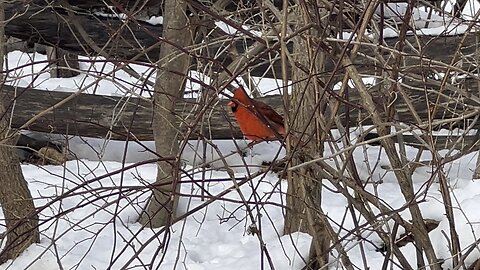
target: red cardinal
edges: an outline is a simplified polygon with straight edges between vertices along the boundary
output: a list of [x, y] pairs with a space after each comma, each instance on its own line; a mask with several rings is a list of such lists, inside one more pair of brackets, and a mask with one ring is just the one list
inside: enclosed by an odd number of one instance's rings
[[285, 131], [283, 117], [276, 112], [269, 106], [262, 102], [254, 100], [248, 96], [243, 87], [238, 87], [233, 92], [233, 99], [227, 104], [231, 109], [239, 125], [242, 132], [246, 138], [255, 142], [265, 140], [275, 140], [280, 139], [278, 135], [284, 135]]

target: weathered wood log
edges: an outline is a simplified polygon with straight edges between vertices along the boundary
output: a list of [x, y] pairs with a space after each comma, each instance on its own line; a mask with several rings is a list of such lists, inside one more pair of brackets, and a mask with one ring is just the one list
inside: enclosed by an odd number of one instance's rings
[[[107, 137], [113, 139], [124, 139], [128, 136], [143, 140], [153, 140], [151, 125], [152, 111], [152, 103], [148, 100], [131, 97], [117, 97], [86, 94], [78, 94], [76, 97], [38, 119], [30, 125], [24, 126], [31, 118], [73, 94], [72, 93], [48, 91], [7, 86], [3, 86], [3, 94], [8, 97], [3, 100], [8, 100], [6, 106], [8, 110], [8, 115], [12, 114], [12, 128], [18, 128], [22, 127], [29, 130], [42, 132], [93, 137]], [[219, 105], [211, 108], [215, 110], [209, 121], [215, 123], [204, 130], [204, 134], [213, 133], [215, 138], [229, 138], [242, 136], [238, 130], [231, 130], [226, 123], [231, 117], [225, 111], [227, 101], [221, 101]], [[179, 115], [179, 119], [188, 119], [196, 103], [194, 99], [187, 99], [178, 104], [176, 111]]]
[[[50, 133], [117, 139], [124, 140], [127, 136], [141, 140], [152, 140], [151, 119], [152, 115], [151, 110], [152, 105], [149, 100], [132, 97], [120, 97], [80, 94], [68, 102], [39, 118], [29, 126], [24, 126], [31, 118], [71, 95], [71, 93], [47, 91], [7, 86], [3, 86], [3, 94], [7, 96], [6, 106], [12, 114], [12, 127]], [[227, 109], [226, 100], [220, 100], [218, 104], [200, 104], [194, 99], [186, 99], [179, 103], [175, 111], [179, 120], [183, 122], [184, 133], [191, 131], [190, 138], [197, 138], [199, 133], [209, 138], [218, 139], [241, 138], [242, 136], [231, 113]], [[462, 103], [452, 103], [450, 99], [432, 92], [427, 95], [406, 89], [413, 97], [413, 104], [422, 120], [426, 123], [430, 120], [445, 119], [444, 127], [455, 125], [459, 127], [465, 127], [469, 124], [468, 119], [461, 119], [461, 113], [470, 109]], [[350, 107], [349, 127], [372, 124], [367, 114], [361, 109], [359, 97], [355, 91], [351, 89], [349, 101]], [[393, 121], [416, 124], [412, 114], [403, 100], [397, 99], [398, 116]], [[268, 96], [260, 99], [279, 112], [283, 112], [283, 103], [280, 96]], [[204, 107], [206, 120], [202, 123], [196, 120], [197, 115], [191, 112], [197, 112]], [[345, 126], [347, 119], [344, 114], [346, 103], [342, 104], [339, 115]], [[438, 97], [440, 102], [434, 115], [426, 109], [435, 105]], [[377, 92], [373, 92], [374, 96], [382, 102]], [[453, 138], [444, 137], [444, 144]], [[448, 122], [449, 118], [460, 117], [454, 121]], [[474, 101], [464, 98], [468, 103], [475, 104]], [[480, 128], [480, 121], [475, 124], [475, 128]], [[470, 91], [473, 95], [476, 88], [472, 87]], [[448, 95], [448, 90], [442, 93]], [[434, 85], [427, 86], [433, 89]], [[476, 116], [474, 112], [470, 117]]]
[[[84, 55], [100, 55], [95, 50], [95, 46], [103, 48], [102, 52], [107, 57], [129, 60], [140, 54], [144, 62], [151, 57], [158, 58], [158, 46], [151, 48], [148, 52], [147, 48], [159, 42], [158, 38], [162, 32], [162, 26], [154, 26], [146, 23], [129, 21], [125, 22], [112, 18], [94, 16], [93, 12], [85, 10], [78, 11], [69, 9], [57, 3], [47, 6], [44, 0], [20, 0], [18, 1], [10, 1], [6, 6], [6, 18], [14, 18], [6, 25], [6, 34], [32, 43], [39, 43], [51, 46], [57, 46], [73, 53]], [[88, 35], [83, 35], [79, 29], [72, 23], [73, 19]], [[67, 15], [69, 11], [73, 13], [73, 17]], [[94, 40], [95, 44], [91, 44], [88, 39]]]
[[[108, 0], [104, 1], [92, 0], [66, 0], [70, 5], [88, 10], [96, 8], [104, 8], [108, 6], [115, 8], [118, 4], [122, 9], [124, 9], [131, 12], [131, 9], [138, 11], [139, 7], [146, 6], [141, 10], [148, 9], [152, 9], [154, 8], [158, 10], [156, 15], [162, 15], [162, 9], [160, 8], [164, 1], [154, 0], [118, 0], [114, 1]], [[225, 10], [230, 11], [235, 11], [241, 8], [245, 12], [254, 12], [260, 10], [259, 2], [255, 0], [251, 0], [233, 1], [233, 0], [226, 3]], [[283, 0], [271, 0], [277, 8], [281, 9]], [[217, 1], [213, 1], [202, 1], [203, 4], [207, 4], [212, 5]], [[55, 0], [53, 2], [61, 2], [59, 0]], [[406, 0], [399, 0], [404, 2]]]
[[[162, 25], [151, 25], [140, 21], [130, 20], [121, 21], [116, 18], [102, 17], [97, 16], [91, 11], [84, 9], [69, 9], [54, 1], [47, 6], [44, 0], [17, 0], [9, 2], [6, 6], [6, 16], [13, 19], [9, 20], [6, 26], [6, 34], [32, 43], [39, 43], [62, 48], [75, 54], [86, 55], [102, 55], [108, 58], [128, 61], [132, 60], [150, 62], [158, 60]], [[417, 72], [421, 69], [435, 69], [440, 72], [446, 68], [431, 61], [432, 60], [449, 64], [463, 36], [434, 37], [430, 36], [411, 36], [406, 38], [422, 53], [422, 58], [417, 57], [413, 50], [407, 47], [405, 51], [405, 65], [402, 71], [407, 72]], [[256, 66], [251, 71], [251, 75], [281, 78], [280, 60], [271, 62], [279, 54], [277, 49], [265, 53], [261, 58], [252, 61], [251, 66]], [[365, 74], [372, 74], [385, 67], [360, 55], [355, 58], [354, 64]], [[225, 35], [225, 43], [208, 44], [209, 55], [216, 55], [220, 48], [234, 44], [240, 53], [245, 50], [243, 41], [234, 42], [231, 36]], [[463, 56], [475, 52], [476, 35], [468, 35], [461, 50]], [[215, 63], [214, 68], [221, 69], [220, 62], [225, 66], [233, 61], [228, 54], [224, 53], [214, 59], [203, 58], [196, 61], [211, 61]], [[361, 54], [370, 55], [378, 51], [379, 47], [363, 44], [360, 50]], [[328, 61], [326, 71], [331, 72], [336, 64], [332, 61]], [[391, 46], [397, 43], [397, 39], [386, 39], [387, 45]], [[340, 66], [338, 73], [342, 73], [342, 67]], [[384, 54], [388, 54], [388, 51], [379, 51]], [[470, 63], [465, 63], [465, 68]], [[250, 39], [249, 44], [254, 43]]]
[[[108, 6], [113, 7], [119, 4], [122, 8], [127, 9], [135, 7], [140, 7], [144, 6], [148, 8], [151, 7], [160, 7], [163, 1], [153, 0], [118, 0], [112, 1], [108, 0], [104, 1], [92, 0], [66, 0], [70, 5], [85, 9], [87, 10], [95, 8], [99, 8]], [[53, 3], [57, 2], [59, 5], [63, 1], [54, 0]]]

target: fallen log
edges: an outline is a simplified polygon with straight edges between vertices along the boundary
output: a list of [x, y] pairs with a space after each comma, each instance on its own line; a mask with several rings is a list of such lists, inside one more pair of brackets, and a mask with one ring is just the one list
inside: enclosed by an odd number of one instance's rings
[[[100, 16], [90, 10], [79, 7], [73, 9], [63, 6], [60, 1], [47, 2], [43, 0], [17, 0], [7, 2], [5, 12], [8, 19], [5, 30], [7, 35], [27, 41], [31, 44], [38, 43], [50, 46], [56, 46], [75, 54], [91, 56], [101, 55], [112, 60], [154, 62], [158, 60], [162, 29], [162, 25], [153, 25], [133, 19], [120, 20], [114, 17]], [[446, 68], [436, 64], [433, 60], [442, 63], [450, 63], [463, 36], [446, 36], [442, 37], [426, 36], [407, 36], [408, 43], [415, 45], [415, 50], [406, 46], [404, 60], [405, 66], [402, 71], [415, 73], [420, 69], [435, 69], [439, 72]], [[202, 58], [193, 59], [197, 61], [214, 63], [213, 68], [219, 70], [232, 62], [231, 56], [224, 52], [218, 56], [218, 52], [224, 51], [227, 46], [235, 46], [240, 54], [245, 51], [245, 40], [235, 40], [235, 36], [224, 34], [222, 42], [216, 42], [209, 44], [205, 41], [201, 49], [207, 48], [208, 52], [203, 54]], [[261, 57], [248, 64], [252, 67], [250, 73], [254, 76], [276, 78], [282, 78], [280, 60], [271, 60], [278, 59], [279, 49], [270, 44]], [[373, 55], [377, 53], [390, 54], [387, 50], [381, 51], [374, 41], [372, 44], [362, 44], [360, 52], [353, 62], [363, 74], [374, 74], [385, 67], [381, 64], [374, 62], [363, 55]], [[475, 53], [476, 35], [468, 35], [464, 41], [460, 51], [463, 56]], [[336, 63], [331, 60], [326, 62], [326, 69], [327, 75], [333, 71]], [[396, 38], [385, 39], [386, 46], [393, 47], [397, 40]], [[464, 68], [469, 69], [470, 62], [465, 61]], [[247, 39], [247, 45], [251, 45], [255, 41]], [[343, 67], [340, 65], [338, 72], [343, 74]], [[91, 1], [82, 1], [82, 3], [92, 5]], [[209, 59], [208, 55], [216, 55]], [[125, 4], [132, 2], [125, 0]]]
[[[21, 88], [22, 87], [3, 86], [3, 93], [6, 107], [9, 113], [6, 117], [11, 117], [11, 127], [49, 133], [125, 140], [126, 138], [142, 140], [153, 140], [152, 125], [152, 105], [149, 99], [130, 97], [106, 96], [87, 94], [77, 94]], [[200, 134], [210, 139], [220, 139], [243, 138], [232, 115], [227, 109], [226, 100], [218, 100], [218, 103], [200, 104], [196, 99], [184, 99], [178, 103], [175, 110], [178, 120], [182, 122], [183, 134], [190, 132], [190, 138], [198, 138]], [[446, 128], [459, 127], [465, 127], [470, 124], [469, 119], [461, 119], [461, 112], [469, 110], [460, 106], [465, 104], [452, 103], [442, 104], [442, 99], [450, 101], [448, 97], [440, 96], [440, 101], [434, 93], [427, 95], [420, 95], [413, 90], [407, 90], [412, 96], [416, 96], [413, 102], [418, 114], [426, 124], [430, 120], [444, 119]], [[361, 125], [371, 125], [372, 123], [368, 115], [361, 109], [359, 97], [355, 91], [351, 90], [349, 104], [358, 106], [350, 106], [350, 117], [345, 117], [346, 103], [342, 103], [339, 115], [341, 120], [345, 126], [354, 127]], [[405, 103], [399, 98], [395, 105], [398, 113], [392, 121], [416, 124], [414, 117]], [[267, 96], [260, 99], [271, 106], [279, 112], [283, 113], [283, 104], [281, 96]], [[32, 118], [71, 95], [76, 95], [73, 99], [47, 113], [28, 125], [24, 125]], [[446, 149], [452, 146], [457, 137], [447, 136], [439, 136], [437, 144]], [[460, 144], [455, 148], [462, 148], [474, 139], [469, 137], [461, 140]], [[433, 116], [426, 108], [433, 106], [438, 103], [436, 112]], [[412, 136], [404, 140], [410, 143], [418, 145], [418, 140]], [[205, 110], [203, 120], [197, 117], [201, 109]], [[480, 129], [480, 121], [473, 126]], [[476, 88], [472, 87], [470, 92], [474, 93]], [[449, 122], [450, 117], [456, 119]], [[448, 94], [447, 90], [441, 94]]]
[[[6, 2], [5, 16], [11, 19], [5, 27], [6, 35], [18, 38], [27, 41], [31, 44], [38, 43], [50, 46], [56, 46], [76, 54], [85, 55], [99, 55], [95, 47], [101, 48], [104, 56], [128, 61], [138, 55], [142, 55], [141, 59], [145, 61], [151, 57], [158, 58], [159, 52], [158, 46], [152, 46], [159, 43], [159, 37], [162, 32], [162, 27], [152, 25], [139, 21], [122, 21], [115, 18], [95, 16], [93, 11], [81, 9], [77, 10], [68, 9], [58, 2], [48, 4], [42, 0], [20, 0]], [[75, 25], [79, 25], [83, 29], [78, 29]], [[84, 30], [87, 34], [83, 34], [80, 30]], [[67, 12], [73, 13], [71, 17]], [[92, 39], [95, 44], [90, 43]]]
[[[152, 125], [152, 105], [150, 101], [142, 98], [105, 96], [89, 94], [78, 94], [63, 92], [48, 91], [9, 86], [5, 85], [3, 89], [3, 99], [8, 112], [7, 117], [12, 117], [11, 128], [21, 128], [33, 131], [69, 135], [117, 139], [124, 140], [127, 136], [141, 140], [153, 140]], [[238, 130], [231, 130], [226, 123], [232, 119], [221, 108], [226, 108], [226, 101], [220, 101], [219, 105], [212, 107], [214, 113], [208, 120], [214, 124], [204, 128], [204, 134], [212, 133], [214, 137], [219, 139], [237, 137], [242, 136]], [[179, 103], [176, 109], [180, 119], [187, 119], [197, 103], [194, 99], [186, 99]], [[47, 113], [26, 127], [25, 125], [30, 119], [72, 95], [77, 95], [73, 99]]]

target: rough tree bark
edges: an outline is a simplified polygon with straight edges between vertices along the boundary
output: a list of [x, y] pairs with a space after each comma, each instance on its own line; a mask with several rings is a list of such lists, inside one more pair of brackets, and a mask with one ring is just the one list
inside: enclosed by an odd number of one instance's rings
[[153, 113], [153, 128], [156, 151], [160, 157], [168, 157], [177, 156], [176, 160], [172, 162], [159, 162], [156, 182], [153, 194], [145, 210], [141, 215], [139, 221], [143, 224], [152, 227], [158, 227], [168, 225], [174, 216], [178, 201], [175, 192], [179, 190], [178, 180], [179, 153], [180, 127], [175, 114], [175, 103], [183, 97], [184, 83], [190, 61], [190, 57], [180, 50], [192, 44], [192, 34], [189, 24], [188, 17], [185, 13], [187, 4], [183, 0], [165, 0], [164, 32], [162, 36], [167, 42], [162, 43], [154, 92]]
[[[0, 202], [4, 215], [6, 226], [6, 231], [5, 235], [7, 239], [2, 251], [0, 253], [0, 264], [4, 264], [7, 260], [15, 258], [33, 243], [38, 242], [39, 240], [38, 217], [34, 206], [32, 197], [22, 173], [21, 168], [12, 146], [13, 139], [8, 135], [9, 127], [6, 117], [1, 117], [0, 123]], [[4, 28], [5, 17], [4, 10], [4, 1], [0, 1], [0, 69], [3, 69], [4, 55], [5, 57], [6, 42]], [[0, 101], [0, 115], [6, 115], [4, 105]], [[3, 85], [4, 80], [3, 75], [0, 78], [1, 85]], [[3, 98], [3, 93], [0, 98]]]
[[[474, 179], [480, 179], [480, 148], [479, 148], [477, 156], [476, 166], [472, 177]], [[480, 61], [480, 50], [477, 44], [475, 53], [475, 59], [476, 61]], [[479, 94], [480, 92], [480, 82], [477, 82], [476, 85], [477, 85], [476, 94]], [[480, 135], [480, 129], [477, 129], [477, 134]], [[477, 40], [477, 43], [478, 45], [479, 38], [480, 37], [476, 36]], [[457, 1], [457, 5], [459, 1]], [[477, 73], [478, 75], [478, 70]]]
[[[320, 74], [324, 67], [325, 55], [315, 50], [314, 39], [321, 34], [313, 28], [304, 32], [295, 38], [294, 49], [295, 60], [301, 68], [293, 67], [293, 93], [290, 106], [291, 110], [289, 120], [291, 124], [291, 130], [295, 131], [288, 151], [292, 158], [292, 166], [306, 162], [305, 157], [296, 153], [299, 142], [308, 142], [306, 146], [309, 149], [315, 149], [314, 154], [320, 156], [323, 152], [324, 135], [319, 124], [322, 117], [320, 112], [325, 103], [321, 98], [324, 90], [320, 87], [315, 74]], [[315, 269], [325, 267], [328, 263], [328, 252], [330, 245], [330, 238], [324, 220], [316, 209], [320, 208], [322, 184], [322, 178], [319, 171], [306, 167], [301, 168], [288, 175], [287, 208], [285, 223], [285, 233], [290, 233], [298, 231], [306, 232], [313, 236], [310, 258], [310, 268]], [[297, 20], [296, 25], [299, 29], [313, 23], [312, 14], [317, 14], [311, 10], [317, 5], [309, 6], [304, 2], [297, 7], [296, 16]]]
[[[440, 269], [440, 265], [427, 232], [423, 217], [419, 207], [415, 199], [411, 175], [403, 169], [405, 167], [395, 147], [393, 140], [386, 136], [391, 132], [387, 128], [386, 122], [378, 112], [374, 102], [359, 74], [358, 70], [354, 67], [349, 59], [345, 57], [341, 60], [345, 65], [350, 78], [364, 101], [364, 106], [371, 114], [372, 119], [377, 129], [378, 134], [384, 138], [381, 142], [387, 156], [390, 162], [400, 187], [402, 193], [407, 202], [409, 202], [409, 209], [412, 216], [412, 227], [414, 228], [413, 235], [418, 246], [417, 248], [418, 254], [417, 259], [423, 261], [422, 252], [424, 252], [432, 269]], [[425, 265], [418, 265], [418, 267], [424, 267]]]

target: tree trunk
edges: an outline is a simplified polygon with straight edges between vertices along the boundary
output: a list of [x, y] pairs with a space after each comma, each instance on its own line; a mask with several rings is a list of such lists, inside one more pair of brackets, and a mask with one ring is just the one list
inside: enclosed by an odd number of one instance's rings
[[153, 128], [156, 152], [161, 157], [176, 157], [175, 162], [168, 162], [162, 161], [158, 163], [158, 173], [152, 196], [145, 210], [140, 217], [140, 223], [152, 227], [168, 226], [175, 215], [178, 199], [175, 194], [179, 189], [179, 169], [179, 140], [183, 139], [179, 134], [180, 127], [175, 114], [175, 105], [177, 101], [182, 99], [186, 75], [190, 61], [190, 57], [179, 49], [192, 44], [192, 34], [189, 27], [188, 17], [185, 13], [186, 9], [186, 1], [178, 0], [165, 0], [164, 30], [162, 35], [167, 42], [162, 43], [154, 92], [153, 113]]
[[[0, 201], [4, 215], [6, 226], [6, 231], [5, 235], [7, 239], [6, 243], [0, 255], [0, 264], [4, 263], [8, 260], [16, 258], [22, 252], [32, 244], [39, 241], [38, 217], [34, 206], [32, 197], [22, 173], [20, 165], [11, 144], [13, 140], [8, 136], [9, 127], [6, 117], [1, 117], [0, 122]], [[4, 24], [0, 25], [0, 67], [2, 70], [5, 54], [6, 42], [4, 32]], [[0, 1], [0, 22], [5, 22], [4, 7], [4, 1]], [[0, 101], [0, 115], [6, 115], [4, 105]], [[0, 80], [3, 85], [4, 79], [2, 75]]]
[[[315, 50], [317, 47], [313, 40], [321, 34], [311, 28], [295, 38], [294, 47], [295, 60], [302, 68], [294, 67], [292, 76], [294, 81], [290, 115], [289, 119], [291, 130], [295, 131], [288, 151], [292, 158], [292, 166], [306, 162], [305, 157], [296, 153], [296, 144], [307, 142], [307, 149], [315, 149], [313, 154], [317, 156], [322, 155], [323, 149], [324, 136], [319, 124], [322, 120], [321, 111], [325, 104], [321, 97], [323, 97], [323, 89], [319, 84], [314, 74], [321, 74], [324, 67], [325, 55]], [[285, 223], [285, 233], [290, 233], [298, 231], [306, 232], [313, 236], [309, 265], [314, 269], [325, 267], [328, 263], [328, 251], [330, 247], [330, 237], [324, 219], [320, 215], [321, 211], [314, 210], [321, 207], [322, 178], [319, 171], [306, 167], [293, 171], [288, 177], [287, 208]], [[317, 12], [310, 13], [310, 7], [300, 4], [296, 15], [297, 21], [296, 25], [299, 29], [312, 23], [311, 15]]]
[[[477, 157], [476, 166], [472, 177], [474, 178], [472, 179], [480, 179], [480, 147], [478, 150]], [[480, 47], [479, 49], [477, 45], [476, 47], [475, 56], [475, 61], [479, 61], [480, 59]], [[476, 83], [477, 87], [476, 88], [475, 95], [478, 95], [480, 92], [480, 83], [478, 80]], [[476, 137], [480, 135], [480, 130], [478, 129], [477, 128]], [[476, 36], [477, 40], [476, 44], [480, 43], [479, 42], [479, 38], [480, 37]], [[477, 77], [480, 73], [477, 69]], [[457, 5], [459, 2], [461, 1], [457, 1]]]

